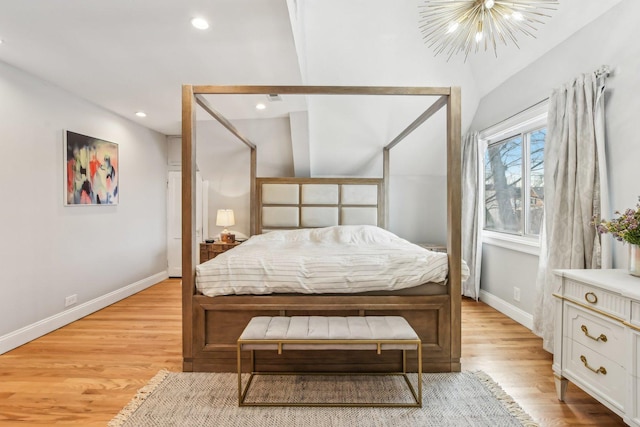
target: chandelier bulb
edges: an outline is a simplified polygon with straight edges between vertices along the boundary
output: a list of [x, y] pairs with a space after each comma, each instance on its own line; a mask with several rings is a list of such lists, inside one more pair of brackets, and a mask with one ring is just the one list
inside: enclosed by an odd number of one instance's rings
[[483, 36], [483, 22], [481, 19], [477, 24], [477, 31], [475, 37], [476, 42], [480, 42], [482, 40]]
[[485, 0], [484, 5], [486, 9], [491, 9], [494, 5], [495, 4], [494, 0]]

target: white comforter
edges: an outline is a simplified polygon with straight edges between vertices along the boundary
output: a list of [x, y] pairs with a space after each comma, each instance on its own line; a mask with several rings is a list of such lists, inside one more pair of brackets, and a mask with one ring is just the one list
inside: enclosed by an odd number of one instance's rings
[[[380, 290], [394, 290], [412, 287], [428, 282], [445, 282], [448, 270], [448, 254], [429, 251], [400, 238], [392, 233], [374, 226], [336, 226], [318, 229], [306, 229], [287, 231], [276, 231], [254, 236], [244, 243], [196, 267], [196, 287], [204, 295], [211, 296], [241, 294], [301, 293], [308, 294], [337, 293], [351, 293]], [[463, 263], [463, 278], [468, 275], [468, 268]]]

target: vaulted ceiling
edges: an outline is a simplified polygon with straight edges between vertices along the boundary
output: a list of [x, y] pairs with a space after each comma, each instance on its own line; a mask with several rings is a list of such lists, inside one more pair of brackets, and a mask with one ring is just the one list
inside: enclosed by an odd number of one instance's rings
[[[63, 0], [0, 0], [0, 60], [41, 78], [114, 112], [164, 134], [180, 134], [181, 84], [330, 85], [461, 86], [463, 91], [463, 129], [469, 125], [480, 98], [621, 0], [560, 0], [560, 7], [540, 30], [536, 39], [520, 37], [520, 48], [499, 46], [498, 59], [490, 52], [473, 53], [465, 63], [460, 55], [448, 61], [445, 55], [436, 57], [423, 42], [419, 29], [418, 0], [115, 0], [101, 1]], [[266, 110], [256, 111], [257, 97], [226, 98], [211, 101], [221, 112], [231, 119], [281, 116], [289, 111], [308, 111], [312, 161], [327, 162], [322, 156], [333, 156], [334, 164], [343, 138], [351, 138], [356, 131], [347, 129], [345, 121], [356, 125], [363, 143], [374, 141], [375, 148], [386, 144], [427, 107], [424, 100], [375, 102], [359, 99], [337, 102], [333, 99], [286, 99], [281, 103], [268, 104]], [[193, 28], [189, 21], [198, 15], [210, 21], [210, 28], [203, 31]], [[140, 119], [133, 114], [142, 109], [148, 116]], [[322, 151], [317, 147], [332, 145], [333, 151]], [[342, 173], [339, 163], [330, 173]]]

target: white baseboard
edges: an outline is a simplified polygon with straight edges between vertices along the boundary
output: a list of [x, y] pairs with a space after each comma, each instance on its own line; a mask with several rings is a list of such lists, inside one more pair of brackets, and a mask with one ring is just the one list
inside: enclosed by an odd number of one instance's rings
[[69, 309], [7, 334], [0, 336], [0, 355], [24, 344], [108, 306], [164, 280], [168, 278], [167, 270], [161, 272], [119, 289]]
[[531, 330], [533, 327], [533, 319], [532, 315], [513, 305], [485, 291], [480, 290], [480, 300], [488, 305], [504, 314]]

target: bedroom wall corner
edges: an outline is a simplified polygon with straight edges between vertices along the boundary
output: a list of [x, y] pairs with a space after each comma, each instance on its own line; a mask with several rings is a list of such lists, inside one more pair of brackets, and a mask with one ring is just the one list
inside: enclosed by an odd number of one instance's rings
[[[0, 169], [2, 212], [0, 250], [3, 278], [0, 288], [0, 349], [5, 352], [36, 332], [45, 333], [162, 280], [166, 275], [167, 264], [166, 241], [166, 190], [167, 154], [166, 137], [101, 108], [64, 90], [0, 61], [0, 105], [3, 163]], [[120, 198], [118, 206], [65, 207], [63, 203], [64, 176], [63, 129], [118, 143]], [[77, 294], [77, 303], [65, 308], [65, 297]]]

